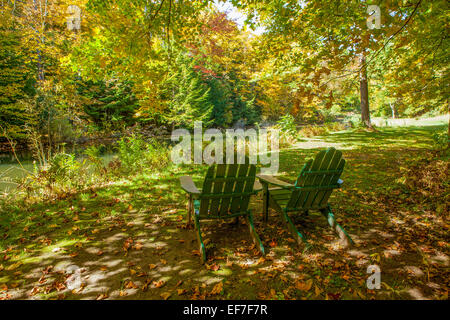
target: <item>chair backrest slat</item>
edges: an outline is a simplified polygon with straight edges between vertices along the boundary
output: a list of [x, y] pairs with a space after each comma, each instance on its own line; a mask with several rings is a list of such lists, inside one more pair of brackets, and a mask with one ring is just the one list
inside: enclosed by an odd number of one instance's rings
[[[325, 171], [329, 169], [330, 164], [333, 159], [334, 153], [335, 150], [329, 149], [327, 149], [324, 156], [318, 165], [318, 170], [314, 169], [310, 171]], [[313, 180], [312, 185], [315, 186], [323, 186], [326, 179], [326, 178], [327, 177], [320, 173], [316, 174], [312, 174]], [[308, 196], [303, 206], [308, 208], [311, 207], [311, 206], [315, 199], [319, 191], [318, 189], [310, 191], [309, 192]], [[313, 164], [314, 166], [314, 161]]]
[[203, 185], [202, 193], [199, 197], [200, 203], [199, 218], [207, 219], [210, 218], [227, 218], [227, 216], [234, 216], [241, 213], [246, 213], [248, 208], [250, 197], [254, 194], [253, 187], [256, 175], [256, 166], [248, 164], [248, 157], [245, 164], [216, 164], [209, 167]]
[[[248, 194], [253, 192], [254, 183], [255, 179], [247, 179], [243, 188], [243, 192], [244, 194]], [[242, 197], [241, 204], [241, 211], [244, 207], [246, 211], [247, 209], [249, 204], [250, 198], [250, 196], [244, 196], [246, 197]], [[254, 165], [249, 165], [248, 171], [247, 175], [250, 177], [256, 177], [256, 166]]]
[[[212, 182], [213, 184], [213, 194], [218, 194], [223, 193], [223, 189], [224, 185], [222, 178], [224, 178], [226, 174], [227, 168], [228, 167], [224, 164], [217, 164], [216, 167], [216, 173], [215, 178], [219, 179]], [[222, 198], [215, 198], [211, 200], [210, 208], [209, 211], [214, 212], [218, 211]]]
[[[343, 171], [345, 165], [345, 161], [342, 157], [342, 152], [338, 150], [335, 150], [335, 155], [331, 164], [330, 165], [331, 168], [335, 168], [337, 172], [333, 175], [328, 176], [328, 180], [324, 183], [326, 183], [329, 185], [336, 185]], [[325, 207], [327, 204], [333, 190], [329, 190], [319, 193], [314, 204], [315, 205], [319, 207]]]
[[338, 187], [337, 182], [344, 168], [345, 161], [342, 157], [342, 152], [331, 147], [326, 150], [322, 151], [317, 154], [314, 160], [309, 160], [304, 166], [295, 184], [295, 188], [287, 205], [286, 210], [290, 211], [299, 210], [304, 210], [322, 208], [326, 206], [333, 189]]
[[[210, 166], [207, 171], [203, 185], [202, 192], [207, 194], [212, 193], [212, 189], [213, 183], [211, 179], [215, 176], [215, 168], [214, 166]], [[208, 214], [208, 213], [210, 202], [209, 200], [202, 200], [201, 203], [199, 211], [199, 216], [204, 216]]]
[[[228, 179], [225, 182], [224, 193], [227, 194], [233, 193], [235, 184], [238, 180], [239, 178], [235, 175], [237, 175], [238, 166], [236, 165], [230, 165], [228, 166], [227, 177], [224, 179]], [[222, 216], [226, 215], [230, 210], [231, 197], [227, 197], [222, 200], [222, 204], [219, 211], [219, 215]]]
[[[230, 211], [237, 212], [242, 211], [241, 207], [242, 199], [240, 195], [244, 190], [245, 185], [245, 181], [241, 180], [236, 182], [234, 188], [233, 193], [237, 195], [231, 200]], [[248, 176], [248, 174], [249, 164], [245, 163], [247, 164], [241, 164], [238, 169], [237, 172], [237, 176], [240, 177], [244, 177]]]

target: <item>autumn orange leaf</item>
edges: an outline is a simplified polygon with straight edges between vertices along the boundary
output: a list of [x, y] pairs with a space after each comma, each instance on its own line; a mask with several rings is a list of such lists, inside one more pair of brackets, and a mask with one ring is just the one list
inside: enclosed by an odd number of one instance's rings
[[212, 295], [216, 295], [221, 293], [223, 289], [223, 282], [220, 282], [216, 284], [213, 288], [210, 294]]
[[310, 279], [305, 282], [296, 281], [296, 288], [302, 291], [309, 291], [311, 288], [314, 280]]

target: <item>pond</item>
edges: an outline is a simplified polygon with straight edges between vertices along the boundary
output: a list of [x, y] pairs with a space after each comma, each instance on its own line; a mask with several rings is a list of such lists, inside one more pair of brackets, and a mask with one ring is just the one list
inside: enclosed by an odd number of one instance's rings
[[[13, 192], [17, 187], [17, 181], [34, 172], [35, 168], [38, 164], [33, 158], [32, 153], [25, 151], [25, 152], [16, 153], [21, 164], [19, 164], [13, 153], [0, 153], [0, 194], [6, 192]], [[100, 156], [106, 164], [113, 159], [116, 154], [110, 147]], [[72, 150], [69, 152], [76, 154], [78, 160], [85, 157], [82, 151], [85, 149], [80, 149], [76, 151]]]

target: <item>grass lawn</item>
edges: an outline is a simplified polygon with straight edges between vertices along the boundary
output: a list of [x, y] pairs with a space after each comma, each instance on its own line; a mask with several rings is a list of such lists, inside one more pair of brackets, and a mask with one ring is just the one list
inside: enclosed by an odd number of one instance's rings
[[[407, 186], [409, 179], [423, 174], [432, 143], [431, 135], [436, 130], [445, 130], [443, 126], [381, 128], [379, 132], [345, 131], [302, 141], [290, 148], [280, 151], [280, 178], [289, 181], [295, 179], [306, 158], [312, 157], [321, 147], [334, 146], [342, 151], [347, 162], [343, 176], [344, 187], [334, 192], [330, 201], [338, 221], [354, 239], [355, 245], [347, 248], [343, 247], [322, 216], [313, 212], [307, 217], [295, 220], [309, 238], [314, 247], [305, 252], [293, 240], [278, 215], [271, 210], [268, 224], [263, 223], [261, 194], [254, 198], [251, 204], [255, 219], [255, 226], [267, 251], [267, 256], [263, 259], [253, 247], [250, 235], [243, 219], [236, 225], [218, 222], [204, 223], [203, 229], [209, 260], [205, 266], [201, 264], [194, 230], [185, 227], [187, 198], [179, 186], [178, 176], [193, 175], [196, 182], [201, 183], [206, 167], [188, 166], [173, 168], [164, 173], [142, 174], [57, 201], [30, 205], [18, 204], [0, 215], [0, 299], [271, 299], [447, 299], [449, 283], [449, 242], [448, 187], [448, 174], [441, 193], [437, 195], [431, 191]], [[374, 264], [381, 268], [381, 289], [371, 290], [366, 288], [367, 267]], [[448, 157], [435, 162], [448, 171]], [[73, 275], [66, 273], [67, 269], [76, 270]]]

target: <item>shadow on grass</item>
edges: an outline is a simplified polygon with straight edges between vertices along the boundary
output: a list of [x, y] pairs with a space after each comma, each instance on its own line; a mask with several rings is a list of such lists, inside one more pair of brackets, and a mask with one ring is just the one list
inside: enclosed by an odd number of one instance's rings
[[[202, 166], [175, 167], [158, 176], [154, 173], [145, 173], [99, 187], [64, 200], [29, 206], [19, 204], [14, 221], [1, 229], [3, 250], [0, 256], [0, 297], [18, 299], [186, 299], [357, 299], [442, 298], [448, 286], [447, 230], [444, 222], [410, 199], [398, 184], [399, 169], [407, 160], [421, 153], [431, 141], [432, 127], [407, 129], [403, 128], [385, 129], [378, 133], [357, 132], [332, 134], [321, 139], [326, 143], [347, 143], [353, 147], [343, 151], [347, 164], [342, 178], [345, 184], [342, 190], [334, 192], [330, 201], [339, 223], [345, 227], [357, 244], [347, 249], [341, 246], [323, 218], [314, 212], [304, 219], [293, 217], [313, 243], [313, 249], [306, 252], [297, 246], [279, 217], [271, 211], [268, 225], [262, 222], [262, 200], [260, 195], [252, 199], [251, 206], [255, 216], [255, 226], [268, 253], [264, 260], [253, 247], [247, 228], [242, 222], [236, 226], [227, 223], [212, 222], [201, 225], [209, 259], [206, 265], [201, 265], [194, 231], [185, 227], [187, 198], [179, 186], [178, 176], [190, 174], [200, 187], [206, 167]], [[280, 178], [293, 181], [307, 158], [313, 157], [319, 149], [286, 149], [280, 152]], [[370, 263], [380, 265], [384, 284], [380, 290], [366, 289], [367, 267]], [[374, 139], [377, 150], [366, 151]], [[69, 287], [77, 278], [81, 281], [74, 287]], [[73, 276], [68, 270], [77, 270]]]

